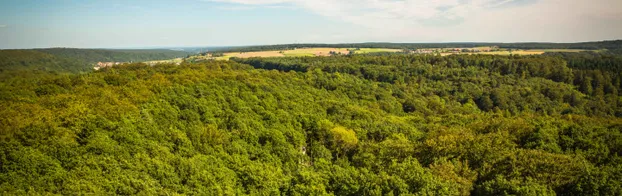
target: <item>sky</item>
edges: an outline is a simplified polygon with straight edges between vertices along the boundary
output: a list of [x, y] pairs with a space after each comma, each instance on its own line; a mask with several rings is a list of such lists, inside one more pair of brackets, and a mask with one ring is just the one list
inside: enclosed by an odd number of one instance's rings
[[255, 45], [301, 43], [345, 43], [378, 42], [420, 43], [441, 42], [577, 42], [622, 39], [622, 0], [0, 0], [0, 49], [62, 47], [85, 48], [134, 48]]

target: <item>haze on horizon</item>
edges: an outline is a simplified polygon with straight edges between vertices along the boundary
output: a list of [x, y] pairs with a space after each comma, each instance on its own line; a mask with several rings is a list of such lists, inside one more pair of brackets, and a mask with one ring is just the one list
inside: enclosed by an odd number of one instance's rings
[[435, 1], [423, 0], [176, 0], [137, 0], [133, 1], [113, 0], [5, 0], [0, 2], [0, 49], [62, 47], [91, 48], [117, 48], [250, 45], [300, 43], [410, 42], [574, 42], [622, 39], [622, 0], [439, 0]]

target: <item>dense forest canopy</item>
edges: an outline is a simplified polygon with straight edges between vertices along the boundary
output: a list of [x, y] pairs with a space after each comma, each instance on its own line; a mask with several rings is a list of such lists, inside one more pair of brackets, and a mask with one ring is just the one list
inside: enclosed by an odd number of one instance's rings
[[57, 71], [68, 71], [75, 72], [92, 70], [93, 65], [89, 65], [86, 62], [74, 59], [70, 59], [34, 50], [0, 50], [0, 71], [15, 70], [34, 70]]
[[93, 70], [93, 65], [98, 62], [139, 62], [155, 60], [163, 60], [181, 57], [191, 54], [186, 52], [160, 49], [139, 50], [101, 49], [85, 49], [63, 48], [50, 48], [48, 49], [9, 50], [0, 50], [0, 70], [30, 70], [34, 69], [50, 71], [67, 72], [85, 72]]
[[502, 48], [521, 49], [574, 49], [597, 50], [603, 49], [614, 50], [622, 49], [622, 40], [614, 40], [612, 41], [586, 42], [578, 43], [497, 43], [480, 43], [476, 42], [452, 43], [385, 43], [381, 42], [375, 43], [357, 43], [335, 44], [293, 44], [273, 45], [251, 46], [229, 47], [215, 48], [209, 51], [224, 52], [249, 52], [256, 51], [279, 50], [289, 50], [297, 48], [316, 48], [320, 47], [327, 48], [382, 48], [405, 49], [439, 48], [469, 48], [478, 47], [497, 46]]
[[[0, 156], [0, 193], [9, 195], [24, 194], [107, 194], [272, 195], [618, 195], [622, 195], [622, 87], [619, 56], [590, 53], [550, 53], [538, 56], [453, 55], [449, 56], [389, 54], [283, 58], [257, 58], [148, 66], [140, 63], [123, 65], [80, 74], [25, 70], [13, 70], [0, 73]], [[0, 62], [57, 63], [60, 67], [65, 66], [55, 55], [29, 50], [30, 54], [2, 56]]]
[[155, 60], [163, 60], [187, 56], [190, 53], [182, 51], [178, 51], [163, 49], [84, 49], [62, 48], [52, 48], [48, 49], [35, 49], [38, 51], [62, 57], [73, 59], [79, 59], [90, 63], [99, 62], [139, 62]]

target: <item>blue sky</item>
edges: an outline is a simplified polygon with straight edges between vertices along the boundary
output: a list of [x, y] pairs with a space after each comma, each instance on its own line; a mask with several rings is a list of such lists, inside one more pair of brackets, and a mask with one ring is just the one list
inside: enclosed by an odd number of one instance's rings
[[299, 43], [401, 42], [568, 42], [622, 39], [622, 1], [617, 0], [378, 0], [0, 0], [0, 48], [76, 47], [81, 48], [122, 48], [247, 45]]

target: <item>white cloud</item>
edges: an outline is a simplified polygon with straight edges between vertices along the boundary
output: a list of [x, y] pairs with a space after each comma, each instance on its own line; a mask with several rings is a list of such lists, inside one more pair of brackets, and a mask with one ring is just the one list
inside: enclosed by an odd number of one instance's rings
[[9, 26], [8, 25], [0, 25], [0, 28], [4, 28]]
[[206, 0], [206, 1], [230, 3], [248, 5], [262, 5], [291, 4], [302, 8], [323, 16], [334, 18], [364, 26], [378, 28], [397, 27], [405, 25], [424, 25], [426, 20], [445, 21], [459, 20], [474, 12], [501, 6], [506, 4], [524, 0], [421, 0]]
[[219, 6], [215, 8], [222, 10], [235, 11], [251, 10], [255, 8], [251, 6]]
[[231, 3], [235, 3], [249, 5], [258, 5], [273, 4], [288, 3], [293, 1], [291, 0], [201, 0], [204, 1], [218, 2]]
[[275, 9], [285, 9], [292, 10], [296, 9], [296, 8], [292, 6], [280, 5], [267, 5], [263, 6], [264, 8]]
[[[203, 1], [222, 2], [251, 6], [259, 6], [284, 5], [297, 7], [325, 17], [354, 24], [368, 28], [368, 32], [358, 32], [378, 39], [378, 41], [517, 41], [584, 41], [598, 39], [617, 39], [622, 38], [622, 4], [621, 0], [543, 0], [205, 0]], [[352, 35], [363, 37], [365, 35]]]
[[276, 9], [295, 9], [295, 7], [288, 6], [282, 5], [260, 5], [262, 6], [256, 5], [247, 5], [244, 4], [240, 5], [231, 5], [217, 6], [216, 8], [221, 10], [234, 11], [241, 11], [252, 10], [257, 8]]

